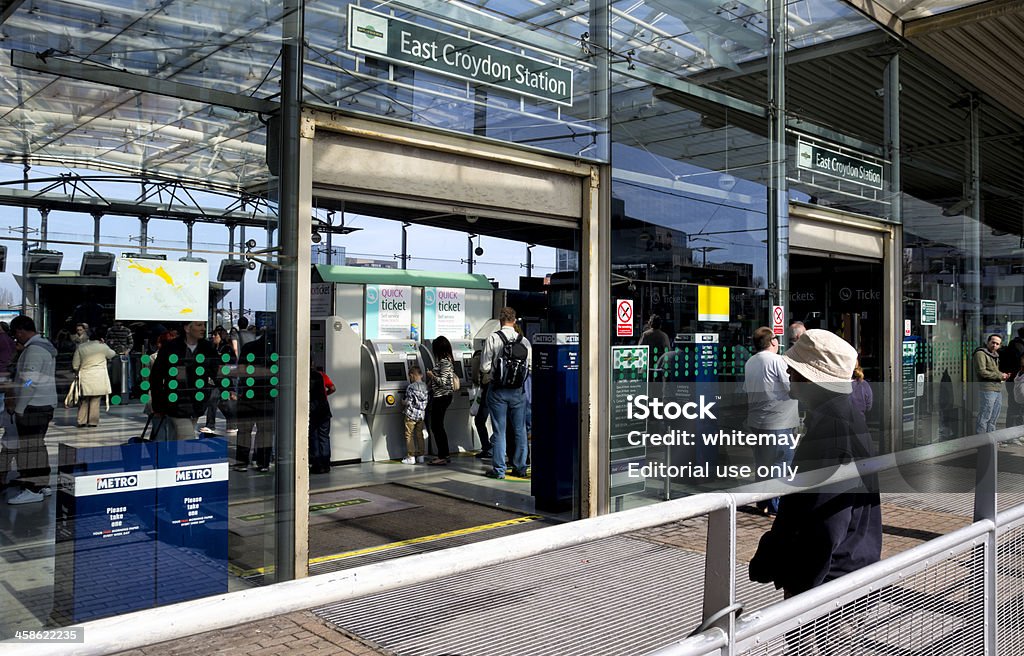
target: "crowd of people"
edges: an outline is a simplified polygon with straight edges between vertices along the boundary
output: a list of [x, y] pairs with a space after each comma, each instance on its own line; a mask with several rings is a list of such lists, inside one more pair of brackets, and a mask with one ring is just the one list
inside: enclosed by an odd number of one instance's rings
[[[205, 322], [195, 321], [169, 328], [158, 324], [136, 324], [133, 329], [120, 321], [94, 327], [82, 321], [61, 330], [52, 342], [40, 334], [33, 319], [20, 314], [8, 324], [0, 321], [0, 387], [6, 411], [0, 419], [4, 432], [0, 455], [0, 485], [17, 487], [17, 492], [9, 497], [8, 504], [17, 505], [38, 502], [51, 495], [49, 458], [43, 441], [59, 404], [77, 408], [75, 428], [88, 430], [100, 426], [102, 401], [116, 394], [126, 401], [130, 396], [147, 396], [149, 439], [189, 439], [203, 433], [215, 434], [218, 411], [226, 421], [225, 435], [236, 435], [236, 469], [246, 470], [253, 461], [259, 471], [269, 471], [272, 454], [273, 396], [271, 391], [273, 340], [272, 331], [253, 331], [244, 316], [229, 330], [218, 325], [207, 340]], [[329, 437], [324, 440], [323, 416], [319, 412], [319, 441], [314, 440], [320, 450], [312, 461], [317, 469], [329, 467]], [[232, 373], [228, 390], [223, 390], [224, 366]], [[62, 400], [58, 392], [61, 380], [70, 381]], [[317, 373], [324, 395], [330, 380]], [[239, 362], [245, 364], [245, 376], [238, 374]], [[150, 369], [148, 378], [141, 376], [144, 368]]]

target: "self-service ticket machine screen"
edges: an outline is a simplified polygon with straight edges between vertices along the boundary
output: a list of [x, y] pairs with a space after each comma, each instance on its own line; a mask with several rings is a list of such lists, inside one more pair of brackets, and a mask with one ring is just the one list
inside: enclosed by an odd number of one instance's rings
[[[473, 359], [472, 340], [466, 339], [451, 340], [454, 359], [453, 363], [455, 376], [460, 380], [460, 390], [454, 393], [452, 402], [445, 416], [445, 427], [448, 434], [449, 449], [455, 452], [478, 450], [479, 444], [474, 438], [473, 419], [469, 413], [471, 402]], [[428, 368], [432, 368], [435, 364], [432, 352], [433, 340], [425, 340], [419, 349]]]
[[412, 340], [366, 340], [363, 345], [363, 353], [361, 371], [361, 388], [362, 412], [366, 416], [372, 440], [374, 460], [401, 459], [405, 454], [405, 444], [402, 400], [408, 383], [408, 371], [411, 366], [419, 366], [424, 372], [426, 368], [420, 356], [417, 342]]

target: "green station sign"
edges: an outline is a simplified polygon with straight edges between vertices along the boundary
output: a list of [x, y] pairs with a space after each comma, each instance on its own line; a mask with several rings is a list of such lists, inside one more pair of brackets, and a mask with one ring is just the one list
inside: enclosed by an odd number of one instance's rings
[[384, 14], [349, 5], [348, 38], [349, 49], [373, 57], [433, 72], [445, 76], [511, 91], [517, 94], [568, 106], [572, 106], [573, 90], [573, 70], [561, 66], [491, 46]]
[[817, 144], [804, 141], [798, 141], [797, 148], [797, 164], [798, 168], [826, 175], [876, 189], [883, 190], [883, 165], [864, 159], [851, 156], [825, 147]]

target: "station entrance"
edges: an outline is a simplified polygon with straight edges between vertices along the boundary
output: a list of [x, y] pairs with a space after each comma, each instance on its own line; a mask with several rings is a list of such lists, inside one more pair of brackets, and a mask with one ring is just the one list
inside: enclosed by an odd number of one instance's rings
[[[576, 230], [475, 216], [471, 224], [464, 215], [439, 215], [409, 208], [392, 208], [320, 198], [316, 203], [343, 211], [352, 226], [409, 237], [414, 246], [400, 256], [408, 268], [352, 266], [333, 262], [314, 264], [310, 333], [311, 363], [329, 376], [338, 390], [328, 397], [331, 409], [331, 471], [310, 471], [310, 572], [316, 573], [525, 530], [572, 518], [577, 503], [579, 443], [579, 274], [571, 264], [579, 248]], [[506, 430], [506, 475], [502, 481], [484, 476], [492, 468], [494, 423], [486, 405], [479, 366], [485, 340], [498, 329], [501, 308], [510, 306], [517, 312], [517, 327], [532, 345], [533, 371], [526, 384], [528, 468], [523, 472], [513, 468], [514, 430]], [[438, 365], [433, 343], [443, 336], [451, 344], [458, 387], [444, 413], [445, 437], [430, 429], [430, 406], [424, 438], [427, 452], [418, 462], [404, 462], [409, 455], [404, 429], [404, 404], [413, 367], [425, 373]], [[462, 262], [426, 246], [441, 241], [467, 251]], [[339, 518], [332, 505], [350, 502], [352, 517]], [[380, 245], [376, 250], [401, 249], [397, 241]], [[447, 451], [447, 464], [429, 464]], [[544, 262], [532, 259], [533, 250], [545, 252]], [[529, 241], [508, 238], [529, 235]], [[564, 261], [556, 266], [556, 251]]]
[[[343, 260], [322, 261], [313, 268], [311, 303], [311, 364], [323, 367], [338, 388], [331, 398], [331, 472], [310, 474], [310, 573], [319, 573], [428, 549], [438, 549], [580, 516], [580, 466], [584, 441], [580, 422], [581, 353], [586, 347], [581, 274], [578, 265], [585, 216], [593, 205], [593, 171], [589, 165], [462, 139], [452, 135], [307, 112], [316, 126], [312, 147], [312, 207], [381, 227], [394, 239], [373, 249], [394, 253], [394, 267], [346, 266]], [[517, 328], [532, 344], [533, 369], [527, 384], [528, 469], [511, 466], [512, 432], [508, 431], [505, 479], [487, 478], [493, 460], [484, 457], [494, 430], [476, 373], [485, 340], [501, 326], [497, 320], [503, 306], [516, 310]], [[402, 463], [408, 453], [403, 427], [403, 407], [412, 367], [429, 372], [437, 363], [434, 345], [443, 336], [452, 346], [455, 375], [460, 384], [443, 416], [447, 442], [433, 430], [427, 430], [427, 461], [448, 451], [446, 464]], [[350, 502], [370, 512], [340, 521], [320, 521], [321, 507]], [[543, 271], [535, 253], [546, 252]], [[389, 299], [408, 302], [384, 306]]]
[[894, 259], [896, 232], [892, 226], [841, 213], [791, 205], [789, 273], [790, 321], [802, 321], [807, 329], [824, 329], [839, 335], [858, 350], [860, 368], [873, 393], [873, 404], [866, 414], [869, 426], [879, 442], [879, 451], [891, 450], [892, 446], [883, 436], [890, 435], [894, 417], [893, 382], [900, 374], [900, 362], [894, 350], [900, 342], [896, 335], [893, 313], [895, 281]]

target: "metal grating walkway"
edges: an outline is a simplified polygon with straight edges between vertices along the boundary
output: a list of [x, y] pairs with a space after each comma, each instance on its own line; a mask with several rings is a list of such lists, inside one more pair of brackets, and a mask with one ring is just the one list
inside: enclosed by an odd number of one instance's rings
[[699, 624], [704, 555], [628, 537], [616, 537], [398, 590], [315, 609], [314, 613], [361, 638], [403, 656], [492, 656], [498, 653], [521, 653], [533, 656], [579, 654], [591, 656], [642, 653], [684, 636]]

